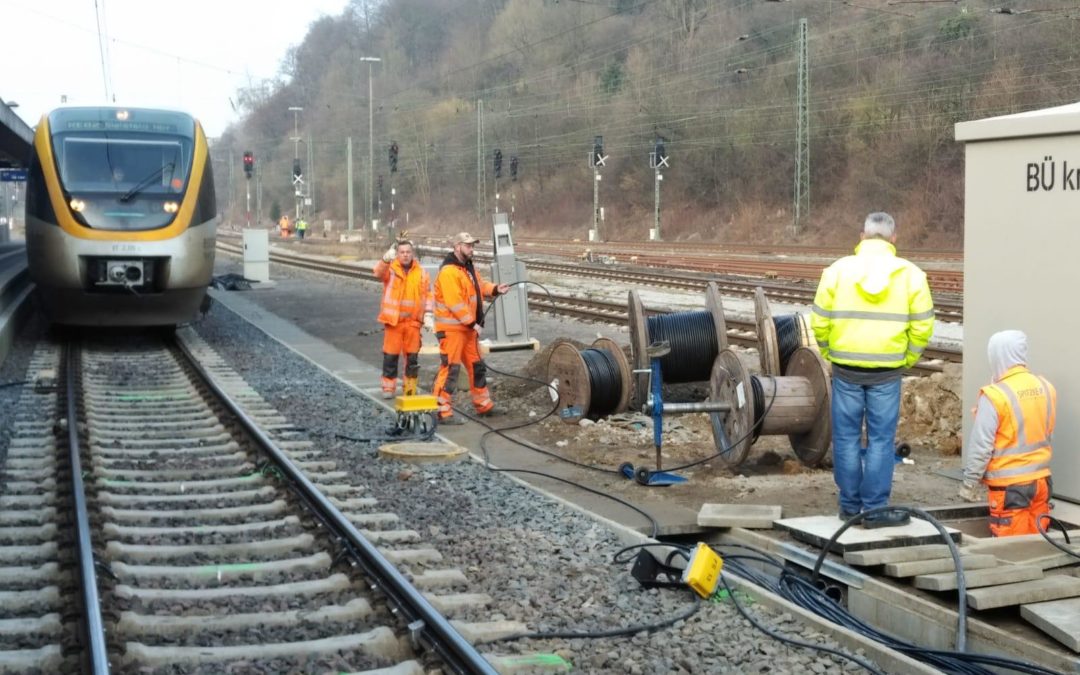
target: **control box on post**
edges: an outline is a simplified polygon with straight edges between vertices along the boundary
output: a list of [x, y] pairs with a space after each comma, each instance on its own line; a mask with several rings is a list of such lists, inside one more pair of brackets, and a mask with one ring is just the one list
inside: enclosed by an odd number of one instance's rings
[[494, 217], [493, 238], [493, 256], [491, 266], [492, 281], [496, 284], [511, 284], [507, 295], [496, 300], [492, 312], [495, 325], [494, 339], [489, 346], [491, 351], [499, 351], [519, 349], [538, 349], [538, 342], [529, 337], [527, 285], [523, 283], [528, 279], [524, 262], [518, 260], [515, 255], [510, 225], [506, 213], [495, 213]]

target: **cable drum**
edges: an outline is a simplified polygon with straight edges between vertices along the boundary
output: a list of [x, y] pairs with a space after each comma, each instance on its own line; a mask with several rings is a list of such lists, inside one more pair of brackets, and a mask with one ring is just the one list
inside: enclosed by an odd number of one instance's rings
[[570, 341], [559, 341], [552, 350], [548, 362], [548, 380], [553, 390], [551, 394], [553, 399], [557, 398], [560, 417], [566, 423], [575, 424], [584, 418], [595, 420], [626, 409], [629, 400], [631, 376], [629, 363], [621, 348], [612, 340], [600, 337], [592, 346], [581, 351]]
[[683, 383], [699, 381], [705, 378], [718, 351], [716, 334], [714, 329], [711, 313], [703, 311], [677, 313], [647, 317], [647, 327], [650, 344], [667, 341], [671, 348], [670, 352], [660, 359], [665, 383]]
[[639, 410], [648, 397], [650, 361], [647, 352], [650, 343], [668, 341], [671, 351], [660, 360], [664, 383], [708, 382], [716, 355], [728, 347], [728, 336], [721, 297], [715, 283], [711, 282], [705, 286], [705, 310], [647, 315], [637, 290], [630, 290], [628, 301], [628, 319], [634, 370], [634, 387], [632, 407]]
[[773, 317], [763, 289], [757, 286], [754, 297], [755, 321], [758, 336], [759, 354], [762, 375], [778, 376], [786, 374], [789, 361], [796, 349], [803, 347], [817, 348], [806, 315], [797, 314]]

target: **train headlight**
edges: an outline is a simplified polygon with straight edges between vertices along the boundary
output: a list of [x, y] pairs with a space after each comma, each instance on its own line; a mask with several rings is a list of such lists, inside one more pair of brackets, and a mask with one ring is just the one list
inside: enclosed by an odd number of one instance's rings
[[81, 212], [85, 210], [86, 206], [85, 202], [80, 199], [72, 199], [69, 204], [71, 209], [76, 212]]
[[116, 119], [120, 121], [124, 121], [128, 120], [129, 116], [129, 111], [125, 110], [117, 110], [116, 113]]
[[163, 210], [168, 213], [176, 213], [178, 210], [178, 203], [173, 201], [168, 201], [163, 203]]

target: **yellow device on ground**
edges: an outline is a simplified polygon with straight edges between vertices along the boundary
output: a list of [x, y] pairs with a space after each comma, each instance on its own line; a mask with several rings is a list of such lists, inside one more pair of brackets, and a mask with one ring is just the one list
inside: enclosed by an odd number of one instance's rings
[[399, 413], [410, 413], [433, 412], [438, 410], [438, 399], [433, 395], [412, 395], [396, 396], [394, 404], [395, 411]]
[[428, 436], [433, 433], [437, 423], [438, 399], [433, 395], [424, 395], [410, 394], [395, 397], [394, 408], [397, 414], [397, 418], [393, 435], [400, 435], [409, 434], [423, 436]]
[[719, 582], [723, 564], [721, 556], [705, 543], [699, 542], [692, 553], [689, 561], [682, 575], [682, 581], [685, 583], [703, 598], [708, 598], [713, 595]]

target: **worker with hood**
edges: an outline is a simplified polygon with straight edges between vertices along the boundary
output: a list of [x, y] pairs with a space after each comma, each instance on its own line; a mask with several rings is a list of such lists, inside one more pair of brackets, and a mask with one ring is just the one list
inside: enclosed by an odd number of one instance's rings
[[988, 487], [991, 533], [996, 537], [1038, 533], [1039, 517], [1049, 514], [1052, 489], [1050, 465], [1052, 454], [1052, 435], [1056, 420], [1056, 389], [1044, 378], [1028, 370], [1028, 337], [1020, 330], [1004, 330], [991, 336], [988, 343], [988, 355], [993, 381], [979, 390], [974, 422], [964, 453], [963, 483], [959, 494], [965, 501], [981, 501], [976, 484], [980, 481]]

